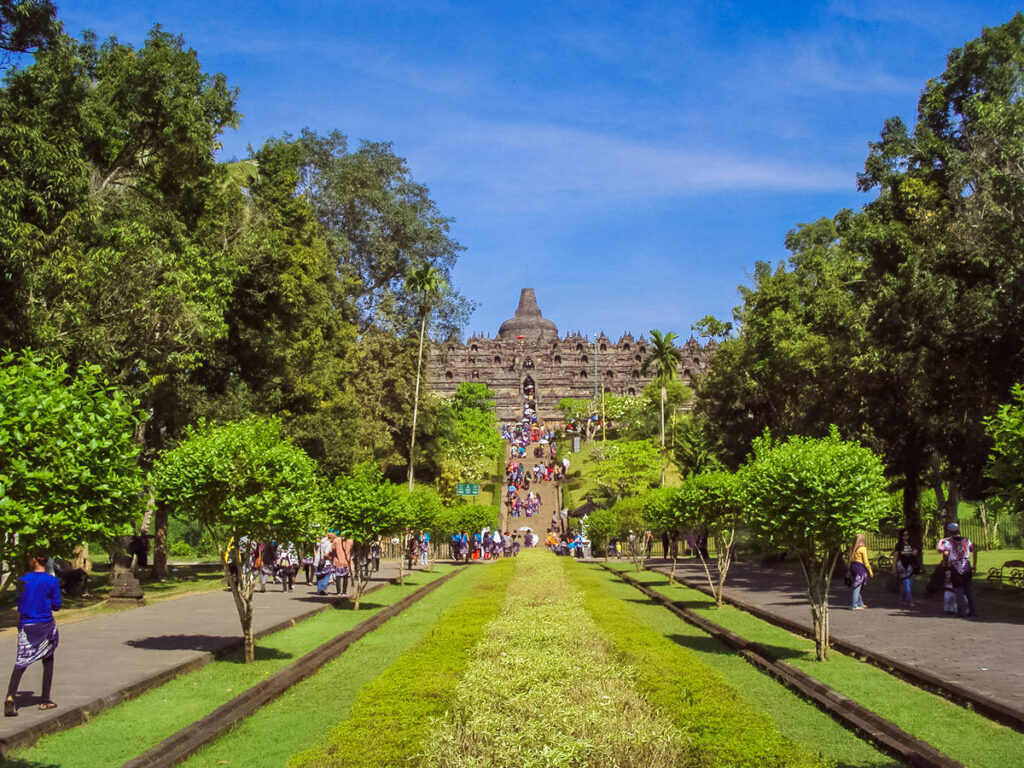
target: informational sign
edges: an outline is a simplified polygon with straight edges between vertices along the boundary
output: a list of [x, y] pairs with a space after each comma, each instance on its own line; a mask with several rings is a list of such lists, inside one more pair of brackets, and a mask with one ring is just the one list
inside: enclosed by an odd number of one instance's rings
[[457, 495], [462, 496], [479, 496], [479, 484], [463, 483], [457, 483]]
[[573, 453], [579, 453], [581, 450], [581, 438], [578, 436], [573, 436], [572, 449]]

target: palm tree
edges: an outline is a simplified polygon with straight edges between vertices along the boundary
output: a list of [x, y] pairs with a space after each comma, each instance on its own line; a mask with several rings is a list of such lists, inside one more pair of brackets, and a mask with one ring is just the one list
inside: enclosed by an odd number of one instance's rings
[[408, 465], [408, 486], [411, 491], [414, 487], [414, 454], [423, 351], [427, 321], [434, 304], [441, 293], [445, 283], [442, 273], [427, 260], [413, 268], [406, 277], [406, 289], [417, 297], [421, 323], [416, 373], [414, 403]]
[[678, 335], [672, 331], [663, 335], [660, 330], [652, 329], [650, 333], [651, 339], [650, 353], [641, 363], [641, 373], [646, 376], [653, 372], [653, 381], [661, 386], [661, 414], [660, 418], [662, 462], [661, 471], [661, 486], [665, 484], [665, 406], [667, 395], [667, 383], [675, 379], [678, 365], [682, 362], [682, 356], [680, 351], [673, 342]]

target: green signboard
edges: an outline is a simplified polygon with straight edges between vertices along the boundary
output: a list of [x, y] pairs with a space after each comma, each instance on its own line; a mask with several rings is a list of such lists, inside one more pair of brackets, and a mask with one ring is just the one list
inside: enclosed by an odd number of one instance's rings
[[457, 495], [464, 496], [479, 496], [479, 484], [463, 483], [457, 483]]

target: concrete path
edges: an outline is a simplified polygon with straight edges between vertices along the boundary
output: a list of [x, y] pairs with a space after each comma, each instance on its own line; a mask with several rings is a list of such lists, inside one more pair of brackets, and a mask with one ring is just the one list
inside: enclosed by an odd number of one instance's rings
[[[14, 744], [40, 727], [57, 730], [82, 722], [80, 707], [92, 713], [138, 694], [182, 672], [202, 666], [215, 656], [240, 646], [240, 624], [231, 592], [221, 590], [201, 593], [61, 625], [57, 614], [60, 642], [56, 655], [52, 697], [59, 707], [44, 712], [37, 709], [41, 687], [42, 665], [34, 664], [24, 674], [18, 699], [21, 708], [17, 717], [0, 717], [0, 743]], [[315, 585], [307, 587], [301, 572], [293, 592], [282, 593], [280, 585], [267, 584], [267, 592], [254, 595], [254, 623], [257, 634], [301, 620], [329, 607], [338, 599], [333, 583], [326, 597], [316, 595]], [[0, 657], [4, 690], [16, 653], [17, 634], [8, 632], [0, 637]], [[384, 560], [366, 590], [373, 589], [398, 576], [397, 561]]]
[[[866, 611], [851, 611], [849, 588], [833, 582], [829, 603], [832, 636], [879, 654], [883, 654], [967, 688], [1024, 713], [1024, 599], [1017, 604], [986, 604], [984, 593], [974, 590], [979, 600], [979, 617], [964, 619], [944, 615], [941, 599], [924, 598], [924, 577], [914, 579], [915, 608], [900, 610], [896, 593], [887, 592], [885, 574], [877, 574], [864, 589]], [[737, 563], [730, 569], [724, 592], [728, 596], [797, 623], [810, 630], [812, 625], [803, 575], [780, 569], [766, 569], [750, 563]], [[689, 559], [679, 561], [677, 575], [690, 580], [708, 582], [699, 561]], [[649, 560], [650, 567], [669, 570], [665, 560]]]

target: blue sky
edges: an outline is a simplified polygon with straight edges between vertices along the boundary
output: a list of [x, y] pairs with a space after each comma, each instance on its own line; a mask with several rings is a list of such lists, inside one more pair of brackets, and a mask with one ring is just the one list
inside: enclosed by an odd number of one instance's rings
[[730, 2], [335, 2], [58, 0], [61, 17], [72, 35], [86, 28], [139, 45], [154, 22], [184, 36], [208, 71], [222, 71], [240, 91], [241, 128], [223, 136], [225, 157], [246, 155], [247, 147], [284, 132], [341, 130], [350, 140], [391, 141], [446, 215], [454, 218], [453, 234], [467, 248], [454, 274], [455, 283], [479, 306], [466, 330], [493, 334], [516, 307], [520, 287], [535, 287], [541, 309], [562, 331], [640, 333], [654, 327], [688, 336], [691, 323], [708, 313], [727, 318], [738, 299], [736, 288], [754, 261], [785, 259], [784, 234], [796, 225], [867, 201], [856, 189], [856, 174], [887, 116], [900, 115], [911, 123], [924, 81], [941, 73], [948, 50], [1009, 19], [1019, 6], [1009, 2], [836, 0], [824, 3]]

